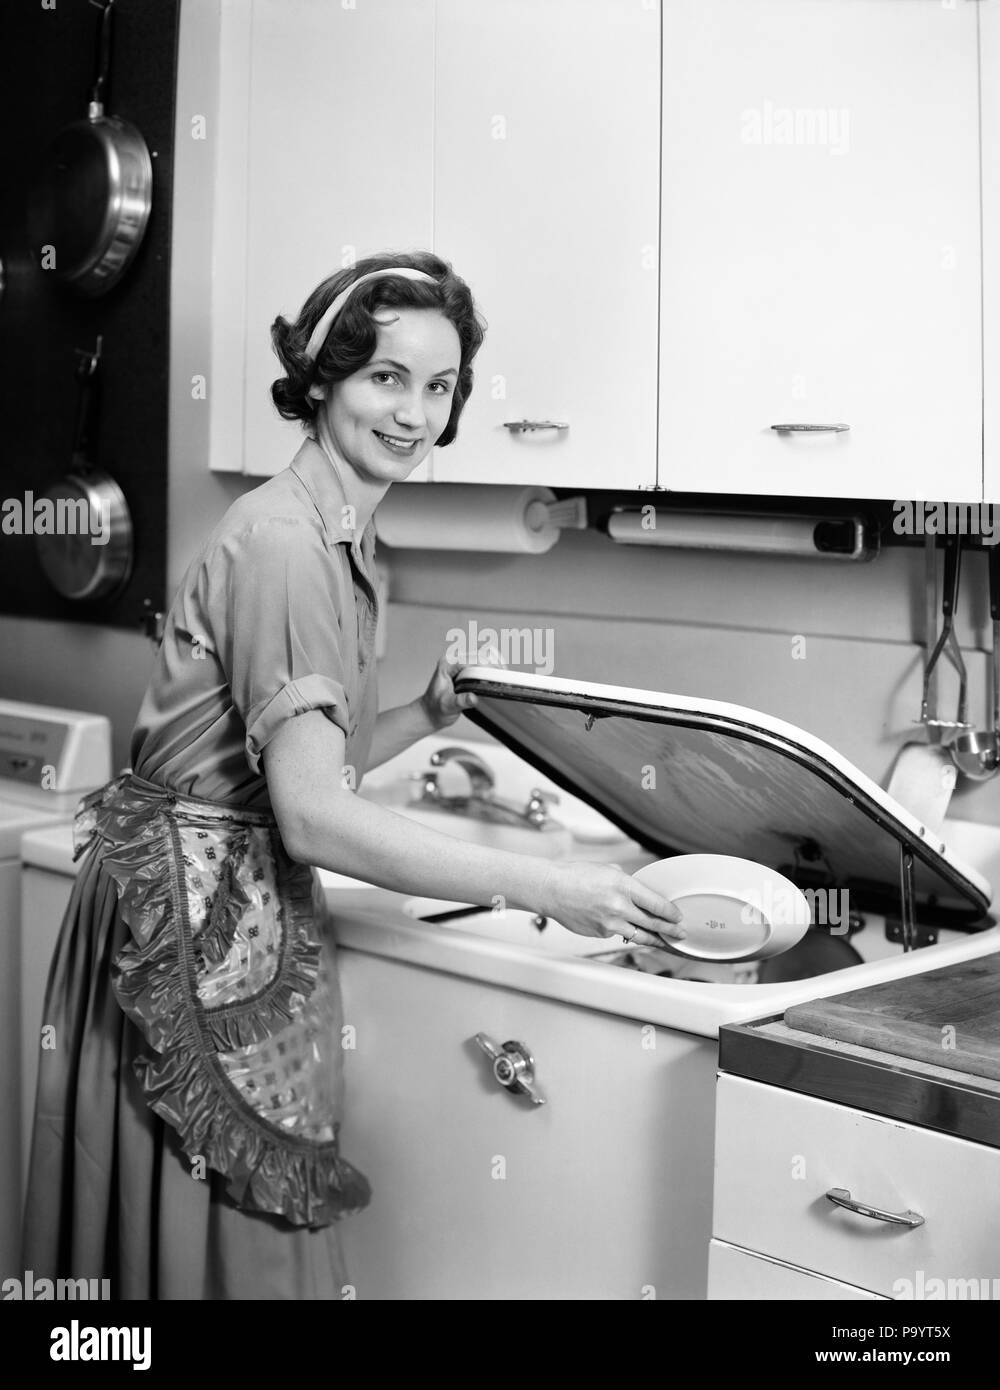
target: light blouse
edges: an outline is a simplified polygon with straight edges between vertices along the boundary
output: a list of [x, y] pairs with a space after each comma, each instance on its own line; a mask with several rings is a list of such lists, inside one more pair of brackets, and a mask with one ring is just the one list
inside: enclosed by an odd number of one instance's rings
[[356, 785], [360, 785], [370, 748], [377, 710], [374, 645], [378, 611], [373, 520], [358, 537], [337, 471], [317, 440], [306, 439], [290, 466], [231, 505], [188, 569], [166, 621], [163, 639], [132, 737], [131, 764], [137, 776], [185, 795], [257, 808], [270, 808], [261, 754], [286, 719], [316, 708], [345, 732], [345, 763], [356, 770]]

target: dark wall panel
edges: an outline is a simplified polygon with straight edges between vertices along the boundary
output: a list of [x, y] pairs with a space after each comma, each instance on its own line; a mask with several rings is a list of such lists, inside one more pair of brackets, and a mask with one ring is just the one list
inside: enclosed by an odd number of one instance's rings
[[4, 285], [0, 300], [0, 501], [40, 492], [67, 470], [71, 457], [77, 397], [75, 348], [92, 350], [98, 335], [103, 336], [100, 413], [94, 451], [97, 464], [117, 480], [133, 514], [136, 560], [131, 580], [119, 595], [92, 603], [72, 603], [55, 594], [40, 567], [33, 537], [0, 534], [0, 612], [135, 628], [147, 597], [156, 608], [164, 607], [168, 460], [167, 416], [170, 219], [179, 0], [118, 0], [115, 9], [111, 77], [105, 111], [134, 123], [141, 131], [153, 157], [153, 205], [142, 246], [116, 287], [99, 299], [82, 298], [41, 267], [30, 241], [28, 206], [33, 179], [49, 143], [63, 125], [84, 118], [95, 75], [100, 8], [90, 0], [56, 0], [47, 8], [40, 0], [4, 0], [0, 8], [0, 76], [7, 114], [0, 130], [0, 240]]

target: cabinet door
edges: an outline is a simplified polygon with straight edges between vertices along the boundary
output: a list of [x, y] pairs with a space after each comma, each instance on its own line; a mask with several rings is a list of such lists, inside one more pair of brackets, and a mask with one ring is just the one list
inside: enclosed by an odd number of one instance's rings
[[[980, 501], [982, 495], [980, 276], [976, 4], [909, 0], [664, 0], [660, 412], [660, 485], [680, 491]], [[843, 432], [775, 432], [775, 424], [850, 426]]]
[[[345, 1057], [346, 1106], [341, 1149], [372, 1181], [372, 1205], [341, 1227], [349, 1278], [360, 1299], [703, 1299], [711, 1224], [712, 1156], [716, 1043], [691, 1036], [343, 948], [339, 954], [346, 1023], [356, 1031]], [[502, 1090], [473, 1037], [482, 1030], [498, 1044], [516, 1039], [533, 1055], [544, 1107]]]
[[[659, 22], [657, 6], [634, 0], [439, 0], [436, 71], [434, 248], [468, 281], [490, 327], [476, 366], [476, 385], [454, 444], [435, 453], [434, 480], [633, 488], [653, 485], [655, 475], [657, 309]], [[524, 420], [569, 426], [516, 434], [504, 425]]]
[[[224, 262], [235, 257], [243, 270], [230, 333], [244, 372], [234, 388], [242, 391], [241, 438], [230, 441], [227, 457], [240, 460], [245, 473], [267, 476], [285, 467], [302, 441], [298, 426], [282, 421], [272, 406], [269, 386], [279, 373], [268, 331], [277, 314], [295, 315], [316, 283], [359, 258], [377, 251], [429, 249], [432, 231], [433, 0], [370, 0], [350, 6], [323, 0], [255, 0], [230, 11], [225, 51], [244, 52], [245, 62], [223, 69], [223, 115], [238, 213], [218, 257]], [[416, 476], [428, 476], [426, 460]]]

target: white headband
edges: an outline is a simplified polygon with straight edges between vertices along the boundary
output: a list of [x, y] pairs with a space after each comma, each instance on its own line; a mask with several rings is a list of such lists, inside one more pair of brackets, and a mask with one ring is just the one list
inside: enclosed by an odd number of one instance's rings
[[438, 284], [434, 277], [418, 269], [400, 267], [378, 269], [361, 275], [334, 298], [314, 327], [305, 349], [305, 355], [311, 362], [315, 360], [324, 343], [334, 321], [355, 289], [360, 285], [372, 279], [389, 275], [393, 275], [412, 280], [423, 280]]

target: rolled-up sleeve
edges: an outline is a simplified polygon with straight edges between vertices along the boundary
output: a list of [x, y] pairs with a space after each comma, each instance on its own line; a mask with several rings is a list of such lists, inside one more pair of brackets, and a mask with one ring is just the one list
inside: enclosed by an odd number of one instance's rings
[[257, 522], [226, 542], [222, 559], [226, 617], [221, 627], [227, 633], [220, 655], [231, 690], [233, 704], [246, 728], [246, 759], [253, 773], [259, 773], [262, 752], [286, 720], [318, 708], [348, 736], [352, 693], [356, 690], [356, 674], [352, 669], [353, 591], [345, 583], [338, 556], [328, 550], [318, 529], [307, 522], [279, 517]]

